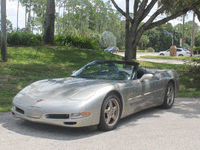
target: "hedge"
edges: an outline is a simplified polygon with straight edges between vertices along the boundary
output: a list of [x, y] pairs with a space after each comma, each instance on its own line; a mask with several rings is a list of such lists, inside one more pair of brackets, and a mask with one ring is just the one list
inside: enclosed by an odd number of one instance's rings
[[[32, 46], [43, 45], [44, 43], [43, 39], [43, 35], [23, 32], [15, 31], [12, 32], [7, 34], [7, 42], [9, 46]], [[85, 36], [75, 35], [69, 34], [66, 36], [65, 36], [61, 34], [59, 35], [55, 35], [54, 41], [55, 43], [55, 45], [62, 46], [68, 45], [76, 47], [84, 48], [89, 49], [94, 49], [98, 44], [97, 40], [93, 39], [94, 38], [89, 38]]]
[[68, 44], [69, 45], [82, 48], [90, 49], [94, 49], [96, 47], [97, 43], [97, 41], [95, 39], [89, 38], [85, 36], [75, 35], [69, 34], [66, 36], [65, 36], [61, 34], [57, 35], [55, 35], [55, 44], [57, 45], [64, 46]]

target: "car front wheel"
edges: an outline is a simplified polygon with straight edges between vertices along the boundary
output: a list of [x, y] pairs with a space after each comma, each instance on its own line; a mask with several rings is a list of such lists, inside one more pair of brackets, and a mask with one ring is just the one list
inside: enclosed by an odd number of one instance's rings
[[107, 131], [114, 129], [117, 125], [118, 122], [120, 118], [121, 112], [121, 103], [119, 99], [116, 95], [109, 95], [104, 101], [102, 105], [101, 111], [100, 122], [98, 127], [102, 130]]
[[173, 105], [175, 97], [175, 95], [174, 84], [171, 82], [169, 82], [167, 86], [165, 96], [164, 101], [162, 105], [162, 107], [166, 109], [170, 109]]
[[164, 54], [162, 53], [159, 55], [164, 56]]

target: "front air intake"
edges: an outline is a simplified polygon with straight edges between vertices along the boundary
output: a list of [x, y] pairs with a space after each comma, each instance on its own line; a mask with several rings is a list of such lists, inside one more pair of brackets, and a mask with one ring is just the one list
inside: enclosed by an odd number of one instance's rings
[[21, 109], [17, 107], [16, 106], [15, 111], [19, 113], [24, 114], [24, 110]]
[[48, 114], [47, 113], [46, 118], [51, 119], [69, 119], [69, 114]]

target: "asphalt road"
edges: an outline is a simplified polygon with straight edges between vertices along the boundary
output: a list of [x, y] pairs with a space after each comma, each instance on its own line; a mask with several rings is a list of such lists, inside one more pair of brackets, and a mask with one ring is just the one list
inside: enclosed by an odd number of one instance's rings
[[165, 110], [158, 108], [152, 108], [130, 116], [120, 120], [118, 127], [114, 130], [109, 132], [104, 132], [97, 130], [93, 127], [87, 128], [67, 128], [43, 124], [39, 124], [26, 121], [12, 117], [11, 112], [4, 113], [0, 113], [0, 149], [3, 150], [75, 150], [198, 150], [200, 147], [200, 98], [196, 99], [177, 98], [174, 105], [170, 110]]

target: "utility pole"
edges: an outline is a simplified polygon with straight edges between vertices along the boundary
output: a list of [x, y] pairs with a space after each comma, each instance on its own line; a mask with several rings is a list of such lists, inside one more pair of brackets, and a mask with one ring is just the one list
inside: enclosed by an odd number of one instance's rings
[[195, 12], [193, 12], [193, 26], [192, 31], [191, 44], [190, 56], [192, 57], [193, 50], [194, 40], [194, 36], [195, 22]]
[[7, 43], [6, 28], [6, 0], [1, 0], [1, 57], [3, 62], [6, 62], [7, 60]]

